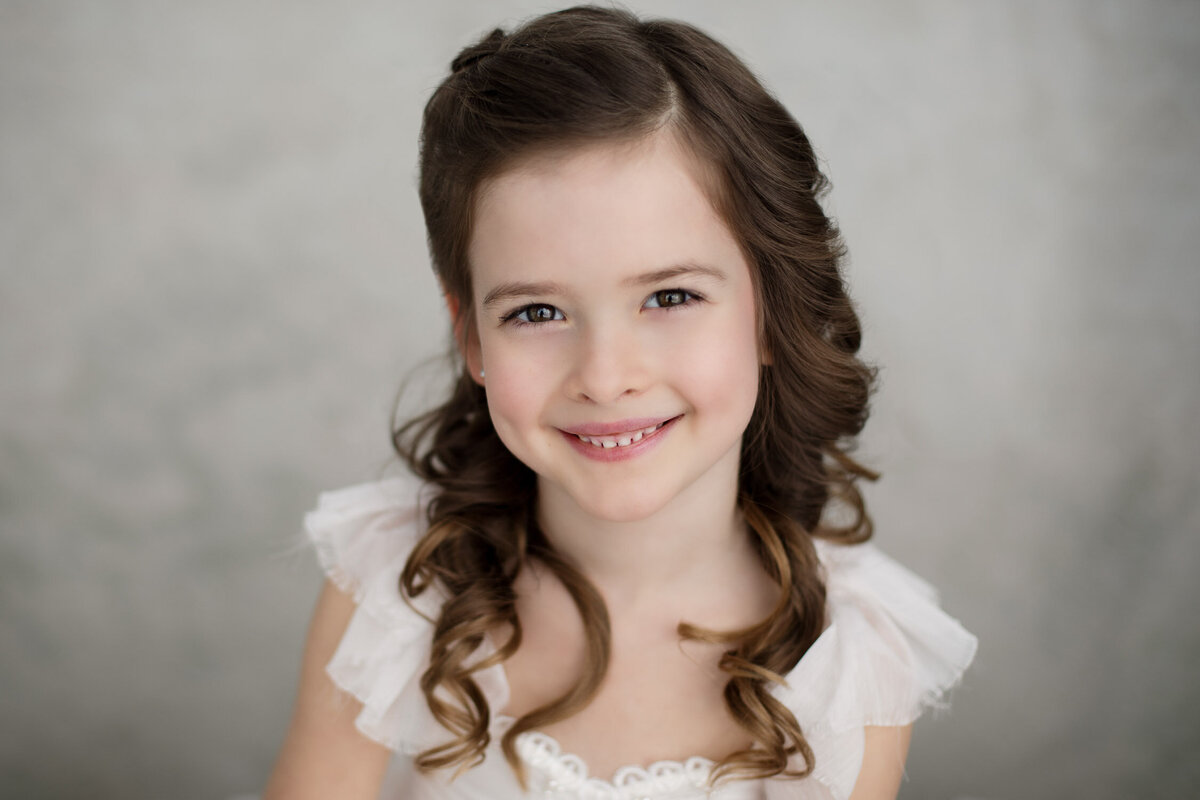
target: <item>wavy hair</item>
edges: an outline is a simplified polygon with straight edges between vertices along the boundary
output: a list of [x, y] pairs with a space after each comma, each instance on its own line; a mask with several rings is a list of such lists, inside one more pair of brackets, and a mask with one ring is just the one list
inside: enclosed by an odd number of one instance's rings
[[[779, 587], [776, 606], [763, 621], [740, 631], [712, 631], [681, 621], [679, 636], [722, 644], [725, 705], [756, 746], [728, 754], [717, 765], [713, 779], [808, 775], [814, 756], [795, 717], [768, 689], [795, 665], [825, 627], [825, 590], [811, 537], [861, 543], [872, 534], [856, 479], [877, 477], [847, 454], [865, 422], [874, 372], [859, 359], [860, 326], [839, 270], [844, 251], [839, 233], [818, 202], [828, 185], [803, 129], [731, 51], [694, 27], [675, 21], [642, 20], [623, 10], [582, 6], [538, 17], [508, 34], [499, 28], [461, 52], [426, 106], [421, 137], [420, 193], [433, 265], [447, 296], [459, 306], [460, 335], [473, 324], [468, 248], [479, 189], [522, 159], [548, 150], [639, 138], [663, 129], [677, 136], [702, 167], [709, 197], [746, 254], [754, 282], [761, 346], [765, 355], [756, 405], [741, 445], [739, 505], [766, 571]], [[418, 769], [468, 768], [484, 757], [491, 711], [473, 675], [511, 656], [522, 642], [513, 581], [524, 562], [537, 558], [569, 589], [585, 628], [589, 669], [565, 695], [518, 718], [501, 739], [502, 750], [523, 782], [515, 737], [577, 712], [592, 699], [608, 667], [609, 619], [600, 593], [573, 564], [555, 552], [535, 520], [536, 476], [504, 447], [491, 424], [484, 391], [462, 368], [445, 403], [393, 430], [394, 447], [412, 470], [439, 490], [428, 506], [429, 527], [402, 571], [401, 590], [411, 598], [435, 587], [448, 598], [435, 622], [431, 663], [420, 680], [431, 711], [453, 738], [417, 756]], [[477, 657], [488, 633], [507, 629], [511, 635], [486, 660]], [[803, 760], [802, 768], [788, 767], [795, 754]]]

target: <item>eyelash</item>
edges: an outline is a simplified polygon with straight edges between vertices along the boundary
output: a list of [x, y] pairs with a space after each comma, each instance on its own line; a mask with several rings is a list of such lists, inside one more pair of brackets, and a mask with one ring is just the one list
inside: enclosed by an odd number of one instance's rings
[[[513, 310], [501, 318], [501, 323], [519, 326], [541, 325], [550, 322], [559, 321], [563, 318], [561, 310], [552, 305], [544, 303], [533, 303]], [[693, 291], [682, 289], [667, 289], [657, 291], [648, 296], [642, 306], [658, 310], [670, 311], [688, 307], [704, 300], [703, 296]], [[522, 319], [523, 314], [527, 316], [533, 309], [550, 309], [554, 312], [555, 318], [550, 320], [534, 321], [528, 318]], [[663, 295], [679, 294], [684, 296], [681, 302], [663, 305], [662, 301]], [[647, 306], [653, 299], [658, 305]]]
[[702, 296], [694, 292], [680, 288], [673, 288], [654, 292], [648, 297], [646, 303], [653, 299], [657, 299], [664, 295], [680, 294], [684, 296], [681, 302], [668, 305], [659, 305], [651, 307], [666, 310], [682, 308], [693, 304], [704, 299]]
[[[545, 324], [546, 322], [557, 321], [557, 317], [561, 316], [562, 312], [556, 307], [545, 303], [534, 303], [518, 308], [502, 317], [501, 322], [518, 326], [536, 325]], [[521, 319], [521, 315], [526, 315], [534, 309], [539, 309], [541, 308], [550, 309], [554, 312], [556, 319], [537, 322], [529, 319]]]

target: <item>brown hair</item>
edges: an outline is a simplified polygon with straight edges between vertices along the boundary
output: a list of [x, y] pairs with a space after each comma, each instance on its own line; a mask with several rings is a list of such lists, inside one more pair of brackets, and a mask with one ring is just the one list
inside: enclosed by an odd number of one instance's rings
[[[861, 330], [839, 271], [843, 249], [838, 232], [817, 201], [828, 185], [802, 128], [729, 50], [702, 32], [681, 22], [640, 19], [622, 10], [582, 6], [542, 16], [507, 34], [498, 29], [461, 52], [426, 106], [421, 140], [420, 191], [434, 267], [448, 296], [459, 303], [461, 331], [472, 325], [472, 282], [467, 255], [479, 187], [525, 158], [543, 151], [605, 141], [638, 139], [663, 128], [676, 135], [708, 173], [710, 198], [746, 253], [754, 280], [762, 344], [769, 364], [761, 369], [757, 404], [742, 441], [739, 504], [766, 570], [779, 585], [778, 604], [767, 618], [744, 631], [716, 632], [681, 622], [680, 636], [728, 645], [719, 667], [730, 676], [723, 695], [731, 715], [758, 746], [729, 754], [718, 765], [713, 777], [806, 776], [813, 768], [813, 755], [794, 716], [767, 689], [793, 667], [825, 627], [825, 592], [811, 536], [855, 543], [869, 538], [872, 528], [854, 481], [876, 476], [849, 457], [848, 449], [865, 422], [873, 373], [857, 356]], [[577, 569], [553, 550], [535, 520], [536, 476], [504, 447], [490, 423], [484, 390], [463, 369], [446, 403], [394, 430], [394, 445], [416, 474], [440, 489], [428, 506], [429, 529], [407, 562], [400, 583], [409, 597], [438, 585], [448, 597], [435, 624], [431, 662], [420, 681], [433, 714], [453, 735], [452, 741], [419, 754], [418, 768], [467, 767], [483, 759], [491, 710], [472, 674], [512, 656], [522, 640], [512, 581], [526, 559], [538, 559], [554, 571], [572, 595], [586, 628], [589, 670], [566, 695], [519, 718], [502, 738], [502, 751], [523, 780], [514, 742], [519, 734], [569, 716], [590, 702], [606, 670], [609, 652], [608, 617], [602, 597]], [[490, 659], [475, 656], [489, 630], [507, 628], [512, 634]], [[843, 525], [830, 521], [831, 500], [853, 513]], [[788, 770], [791, 755], [801, 754], [804, 770]]]

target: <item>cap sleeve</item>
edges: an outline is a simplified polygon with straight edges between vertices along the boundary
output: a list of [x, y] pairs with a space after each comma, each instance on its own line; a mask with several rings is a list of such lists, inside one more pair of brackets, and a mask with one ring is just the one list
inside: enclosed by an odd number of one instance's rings
[[862, 762], [864, 726], [902, 726], [914, 722], [926, 708], [942, 705], [945, 693], [957, 683], [975, 655], [978, 640], [941, 609], [934, 588], [871, 545], [839, 545], [817, 540], [817, 549], [826, 577], [828, 626], [787, 676], [785, 685], [772, 690], [797, 718], [813, 751], [816, 762], [812, 778], [828, 787], [830, 797], [848, 798]]
[[[400, 575], [414, 546], [425, 531], [424, 506], [428, 489], [411, 478], [396, 478], [320, 494], [316, 508], [305, 516], [305, 528], [324, 572], [339, 589], [352, 596], [357, 607], [326, 670], [336, 686], [356, 697], [363, 707], [355, 722], [363, 734], [398, 752], [413, 754], [445, 742], [450, 737], [430, 712], [418, 680], [429, 664], [433, 626], [444, 598], [434, 589], [406, 602], [400, 590]], [[502, 675], [489, 668], [475, 675], [494, 709], [505, 704], [507, 691]]]

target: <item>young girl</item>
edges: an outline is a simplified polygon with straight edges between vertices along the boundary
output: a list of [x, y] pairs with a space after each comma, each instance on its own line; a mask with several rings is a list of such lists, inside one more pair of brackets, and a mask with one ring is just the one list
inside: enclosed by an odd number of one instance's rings
[[826, 184], [802, 129], [728, 50], [687, 24], [640, 20], [621, 10], [580, 7], [538, 18], [509, 34], [497, 31], [461, 53], [425, 108], [420, 189], [432, 254], [461, 356], [462, 373], [444, 405], [397, 430], [393, 441], [415, 476], [325, 494], [305, 522], [330, 579], [317, 606], [306, 649], [295, 716], [266, 795], [270, 798], [375, 798], [519, 798], [891, 798], [899, 789], [912, 721], [958, 679], [974, 654], [975, 640], [937, 607], [931, 588], [865, 543], [872, 529], [854, 482], [874, 475], [846, 454], [865, 421], [872, 372], [856, 357], [861, 330], [839, 274], [840, 240], [817, 200]]

